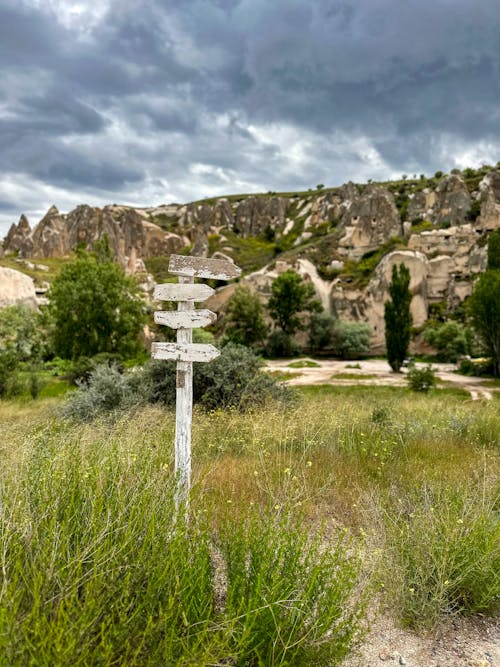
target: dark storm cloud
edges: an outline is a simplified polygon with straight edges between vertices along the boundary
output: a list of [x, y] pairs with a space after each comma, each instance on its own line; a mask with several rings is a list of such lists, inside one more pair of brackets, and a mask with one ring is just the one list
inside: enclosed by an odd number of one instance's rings
[[[56, 186], [69, 193], [94, 193], [97, 198], [131, 196], [147, 204], [147, 197], [197, 198], [220, 188], [220, 194], [240, 188], [286, 189], [355, 178], [384, 177], [392, 171], [423, 172], [453, 166], [462, 154], [500, 150], [500, 8], [497, 0], [369, 0], [148, 0], [110, 0], [105, 11], [89, 0], [78, 2], [84, 13], [76, 19], [63, 11], [73, 3], [62, 1], [0, 0], [0, 167], [5, 175], [42, 187]], [[0, 194], [6, 201], [17, 199], [4, 188]]]

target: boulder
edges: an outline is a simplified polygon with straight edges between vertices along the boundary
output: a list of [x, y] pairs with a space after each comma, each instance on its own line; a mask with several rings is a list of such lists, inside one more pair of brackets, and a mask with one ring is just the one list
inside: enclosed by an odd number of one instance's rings
[[0, 309], [20, 302], [24, 303], [35, 308], [37, 305], [37, 297], [33, 279], [20, 271], [0, 266]]

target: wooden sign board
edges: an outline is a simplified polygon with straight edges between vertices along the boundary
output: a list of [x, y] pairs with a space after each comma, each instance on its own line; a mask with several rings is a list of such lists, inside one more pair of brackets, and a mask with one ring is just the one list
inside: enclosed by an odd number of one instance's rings
[[154, 342], [152, 345], [152, 358], [156, 359], [189, 362], [207, 362], [218, 357], [221, 352], [211, 344], [186, 344], [174, 343]]
[[214, 294], [215, 290], [207, 285], [203, 284], [186, 284], [166, 283], [157, 285], [154, 290], [153, 298], [156, 300], [173, 301], [177, 302], [186, 301], [204, 301]]
[[199, 309], [201, 310], [178, 311], [155, 311], [154, 318], [155, 323], [167, 326], [174, 329], [186, 328], [187, 329], [204, 327], [214, 323], [217, 319], [217, 315], [208, 309]]
[[241, 273], [241, 269], [231, 262], [223, 259], [211, 259], [199, 257], [195, 257], [171, 254], [169, 264], [169, 272], [176, 275], [209, 279], [225, 280], [225, 281], [238, 277]]

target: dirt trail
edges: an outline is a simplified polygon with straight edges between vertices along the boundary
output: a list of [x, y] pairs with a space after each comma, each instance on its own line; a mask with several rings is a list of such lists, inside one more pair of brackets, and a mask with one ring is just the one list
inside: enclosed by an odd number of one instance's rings
[[[369, 360], [358, 361], [314, 360], [317, 366], [296, 368], [290, 367], [289, 363], [299, 363], [312, 360], [274, 360], [267, 363], [268, 369], [274, 371], [278, 370], [295, 375], [286, 381], [291, 386], [328, 384], [341, 385], [407, 386], [406, 375], [407, 370], [403, 369], [403, 373], [393, 373], [385, 360]], [[460, 388], [470, 393], [472, 400], [491, 400], [495, 389], [484, 385], [484, 378], [465, 376], [456, 374], [454, 364], [433, 363], [432, 366], [436, 373], [437, 379], [448, 385]], [[417, 363], [417, 367], [423, 367], [427, 364]]]

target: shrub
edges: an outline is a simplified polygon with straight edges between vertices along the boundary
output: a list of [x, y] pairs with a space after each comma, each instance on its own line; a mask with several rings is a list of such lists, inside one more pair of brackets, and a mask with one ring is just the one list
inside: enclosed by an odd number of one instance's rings
[[370, 350], [370, 343], [371, 327], [368, 323], [362, 322], [350, 322], [340, 321], [334, 326], [333, 337], [333, 347], [336, 354], [345, 359], [354, 359], [368, 354]]
[[14, 378], [18, 365], [18, 361], [15, 353], [12, 349], [4, 350], [0, 350], [0, 399], [9, 393], [9, 389]]
[[277, 665], [332, 664], [342, 658], [362, 635], [362, 618], [365, 612], [366, 596], [353, 606], [349, 598], [353, 595], [360, 569], [360, 563], [345, 533], [339, 533], [336, 541], [325, 550], [322, 535], [311, 536], [286, 515], [262, 518], [255, 514], [242, 524], [240, 516], [225, 523], [220, 533], [218, 546], [226, 567], [227, 587], [224, 609], [236, 655], [244, 656], [253, 663], [261, 665]]
[[[143, 368], [138, 368], [123, 374], [116, 365], [100, 365], [91, 372], [87, 382], [81, 384], [77, 390], [69, 396], [63, 409], [65, 416], [75, 419], [90, 420], [99, 415], [140, 405], [149, 402], [175, 406], [176, 394], [176, 363], [152, 360]], [[228, 343], [223, 349], [219, 358], [209, 363], [195, 363], [193, 370], [193, 401], [208, 409], [236, 407], [242, 410], [260, 406], [268, 400], [289, 401], [293, 395], [292, 390], [279, 384], [275, 378], [261, 371], [264, 362], [248, 348]]]
[[286, 358], [293, 357], [300, 355], [302, 351], [300, 347], [292, 337], [292, 336], [281, 330], [277, 329], [270, 334], [267, 341], [265, 352], [267, 357], [278, 358], [282, 357]]
[[489, 492], [482, 489], [483, 502], [477, 503], [478, 491], [466, 489], [424, 488], [417, 493], [398, 499], [384, 515], [388, 550], [392, 557], [389, 561], [388, 585], [392, 590], [404, 623], [413, 627], [431, 628], [446, 617], [457, 614], [496, 613], [500, 606], [500, 527], [493, 497], [488, 498]]
[[[194, 364], [193, 377], [193, 400], [208, 410], [233, 407], [244, 410], [261, 405], [269, 399], [288, 400], [292, 394], [290, 389], [281, 385], [271, 376], [262, 372], [263, 361], [249, 348], [230, 343], [222, 349], [220, 357], [207, 364]], [[171, 405], [175, 403], [175, 364], [171, 362], [152, 362], [146, 368], [145, 373], [149, 381], [150, 401]]]
[[422, 392], [426, 392], [431, 388], [435, 386], [436, 382], [435, 372], [430, 364], [422, 368], [418, 368], [413, 364], [412, 364], [407, 374], [407, 379], [409, 387], [414, 391]]
[[71, 419], [89, 421], [100, 415], [143, 403], [145, 399], [144, 395], [138, 389], [138, 383], [134, 382], [133, 375], [126, 375], [121, 373], [116, 365], [103, 364], [96, 367], [90, 374], [86, 383], [81, 383], [77, 390], [69, 395], [62, 409], [65, 416]]
[[457, 322], [453, 321], [449, 321], [437, 327], [426, 329], [424, 333], [424, 338], [426, 342], [435, 347], [438, 353], [438, 359], [442, 361], [446, 361], [455, 363], [459, 357], [470, 353], [471, 341], [471, 331]]

